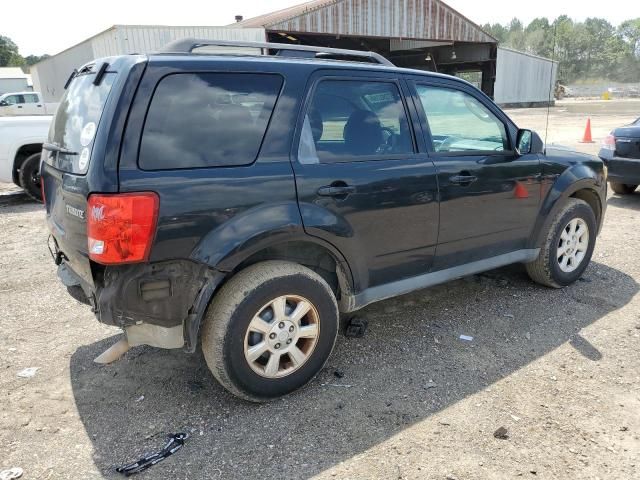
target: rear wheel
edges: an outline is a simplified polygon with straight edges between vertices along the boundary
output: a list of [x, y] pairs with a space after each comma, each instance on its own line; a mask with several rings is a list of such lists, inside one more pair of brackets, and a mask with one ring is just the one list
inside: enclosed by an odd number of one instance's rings
[[337, 335], [339, 319], [336, 299], [329, 285], [312, 270], [294, 263], [278, 261], [268, 261], [251, 266], [235, 275], [216, 295], [207, 313], [202, 333], [202, 347], [206, 362], [216, 379], [230, 392], [249, 401], [259, 402], [271, 400], [287, 394], [307, 384], [322, 368], [330, 355]]
[[548, 229], [545, 241], [536, 260], [526, 265], [527, 271], [531, 279], [538, 283], [555, 288], [560, 288], [575, 282], [582, 274], [590, 262], [594, 247], [597, 228], [594, 212], [586, 202], [580, 199], [570, 198], [556, 216]]
[[20, 167], [18, 178], [20, 185], [31, 198], [42, 203], [42, 195], [40, 183], [40, 160], [41, 154], [37, 153], [26, 158]]
[[628, 184], [618, 183], [620, 182], [609, 181], [610, 185], [613, 191], [618, 194], [630, 194], [634, 192], [638, 186], [639, 185]]

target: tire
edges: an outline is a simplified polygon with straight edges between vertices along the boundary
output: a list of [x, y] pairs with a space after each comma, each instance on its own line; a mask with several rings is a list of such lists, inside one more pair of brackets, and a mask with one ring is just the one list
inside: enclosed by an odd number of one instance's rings
[[615, 193], [620, 194], [630, 194], [634, 192], [638, 186], [639, 185], [625, 184], [621, 183], [612, 181], [608, 182], [610, 183], [611, 188]]
[[[557, 214], [551, 223], [538, 257], [535, 261], [526, 264], [527, 271], [531, 279], [540, 284], [555, 288], [560, 288], [569, 285], [579, 279], [590, 262], [594, 247], [597, 230], [595, 214], [589, 205], [583, 200], [570, 198]], [[588, 236], [587, 240], [580, 232], [580, 227], [586, 227]], [[565, 252], [559, 255], [559, 247]], [[563, 267], [562, 262], [568, 262]]]
[[[297, 390], [312, 380], [324, 366], [334, 346], [339, 326], [339, 315], [335, 295], [325, 280], [310, 269], [294, 263], [279, 261], [266, 261], [249, 267], [239, 272], [227, 282], [215, 296], [208, 309], [202, 331], [202, 349], [207, 365], [220, 384], [233, 394], [248, 401], [261, 402], [272, 400]], [[295, 309], [305, 310], [307, 302], [310, 309], [298, 321], [294, 317]], [[249, 357], [252, 346], [255, 352], [264, 352], [258, 357]], [[272, 305], [273, 300], [284, 297], [286, 302]], [[272, 318], [276, 309], [283, 313], [278, 318]], [[301, 353], [307, 356], [303, 360]], [[311, 337], [315, 329], [315, 337]]]
[[40, 160], [41, 154], [37, 153], [30, 156], [25, 159], [20, 167], [18, 178], [20, 185], [24, 190], [28, 196], [37, 201], [42, 203], [42, 194], [40, 184]]

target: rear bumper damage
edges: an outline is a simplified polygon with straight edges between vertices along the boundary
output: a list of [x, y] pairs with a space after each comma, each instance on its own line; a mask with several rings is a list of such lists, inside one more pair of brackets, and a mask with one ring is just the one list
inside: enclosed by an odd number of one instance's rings
[[640, 184], [640, 159], [625, 158], [616, 156], [608, 159], [602, 159], [604, 160], [608, 170], [608, 180], [620, 183], [637, 185]]
[[95, 287], [88, 284], [64, 260], [58, 267], [58, 276], [73, 297], [80, 302], [90, 305], [98, 320], [104, 324], [118, 326], [124, 330], [130, 346], [145, 344], [161, 348], [183, 348], [190, 353], [196, 350], [199, 328], [213, 293], [224, 278], [224, 274], [201, 264], [185, 260], [175, 260], [150, 264], [139, 264], [111, 267], [96, 266], [93, 273]]

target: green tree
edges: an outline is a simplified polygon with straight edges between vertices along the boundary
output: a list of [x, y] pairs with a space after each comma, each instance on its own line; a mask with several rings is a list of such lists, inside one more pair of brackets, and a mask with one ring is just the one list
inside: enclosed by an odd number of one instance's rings
[[628, 20], [624, 22], [619, 26], [618, 31], [624, 40], [630, 45], [633, 55], [640, 58], [640, 18], [635, 18], [637, 19]]
[[20, 66], [24, 64], [24, 59], [19, 55], [17, 46], [10, 38], [0, 35], [0, 67], [13, 66]]

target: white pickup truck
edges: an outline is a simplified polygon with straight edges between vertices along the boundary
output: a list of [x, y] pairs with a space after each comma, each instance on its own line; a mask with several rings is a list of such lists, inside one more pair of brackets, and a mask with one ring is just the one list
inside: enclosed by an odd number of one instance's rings
[[39, 169], [40, 165], [40, 157], [43, 144], [46, 140], [53, 116], [38, 115], [34, 116], [0, 117], [0, 182], [14, 183], [23, 188], [28, 195], [37, 200], [41, 200], [40, 177]]
[[37, 115], [53, 115], [58, 105], [57, 103], [44, 103], [42, 96], [39, 92], [33, 92], [27, 91], [25, 92], [13, 92], [0, 95], [0, 117], [10, 116]]

